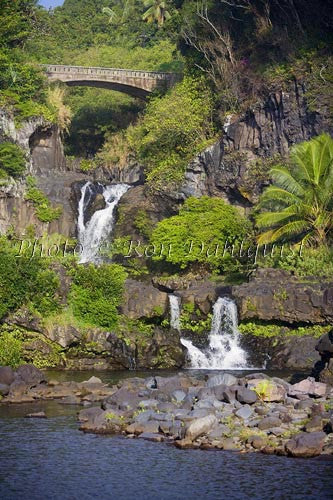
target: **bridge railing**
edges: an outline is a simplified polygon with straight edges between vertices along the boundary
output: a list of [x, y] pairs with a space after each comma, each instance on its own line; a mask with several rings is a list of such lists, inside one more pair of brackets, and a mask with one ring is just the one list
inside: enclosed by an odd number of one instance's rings
[[146, 79], [149, 78], [156, 80], [174, 80], [177, 74], [165, 72], [151, 72], [139, 70], [132, 70], [115, 68], [93, 67], [78, 66], [62, 65], [57, 65], [43, 64], [39, 66], [42, 66], [47, 73], [68, 74], [96, 75], [101, 76], [108, 76], [113, 77], [117, 76], [122, 77], [131, 77], [129, 78], [137, 77]]

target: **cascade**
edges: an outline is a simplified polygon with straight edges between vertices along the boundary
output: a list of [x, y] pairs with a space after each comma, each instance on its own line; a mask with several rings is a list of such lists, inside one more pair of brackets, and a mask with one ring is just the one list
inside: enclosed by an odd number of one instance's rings
[[101, 245], [112, 232], [114, 224], [114, 211], [122, 196], [126, 193], [130, 186], [126, 184], [117, 184], [104, 187], [102, 193], [106, 203], [106, 207], [102, 210], [98, 210], [94, 213], [89, 221], [85, 224], [85, 212], [91, 200], [92, 194], [92, 189], [93, 183], [87, 182], [81, 189], [81, 197], [78, 206], [78, 236], [81, 249], [80, 263], [93, 262], [98, 260], [98, 253]]
[[207, 348], [202, 350], [194, 346], [192, 342], [185, 339], [181, 339], [182, 344], [186, 347], [192, 368], [197, 369], [243, 369], [248, 368], [246, 352], [240, 347], [240, 335], [238, 329], [238, 324], [237, 307], [234, 301], [229, 298], [219, 298], [213, 306], [213, 315], [210, 334], [209, 335], [209, 344]]
[[170, 326], [176, 330], [180, 331], [180, 298], [175, 295], [171, 294], [169, 294], [170, 315]]

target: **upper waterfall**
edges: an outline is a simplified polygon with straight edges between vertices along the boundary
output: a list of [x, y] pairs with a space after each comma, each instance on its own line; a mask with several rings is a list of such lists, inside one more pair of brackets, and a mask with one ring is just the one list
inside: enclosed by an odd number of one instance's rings
[[94, 213], [89, 221], [85, 224], [85, 211], [88, 206], [91, 199], [91, 192], [92, 182], [87, 182], [81, 189], [81, 196], [78, 207], [78, 236], [81, 247], [80, 263], [93, 262], [97, 260], [101, 243], [112, 233], [114, 222], [114, 211], [122, 196], [126, 193], [130, 186], [126, 184], [120, 184], [110, 185], [103, 188], [103, 195], [106, 205], [105, 209], [98, 210]]
[[237, 308], [235, 302], [229, 298], [219, 298], [214, 305], [213, 310], [213, 315], [210, 334], [209, 335], [209, 344], [207, 348], [202, 350], [194, 346], [192, 342], [185, 339], [181, 339], [182, 344], [187, 348], [191, 364], [191, 368], [200, 369], [243, 369], [248, 368], [246, 352], [240, 347], [240, 335], [238, 329], [238, 323]]

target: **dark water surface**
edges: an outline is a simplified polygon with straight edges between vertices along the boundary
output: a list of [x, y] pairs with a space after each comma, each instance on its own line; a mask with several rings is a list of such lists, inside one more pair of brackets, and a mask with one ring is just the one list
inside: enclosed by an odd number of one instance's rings
[[[161, 499], [180, 500], [195, 499], [291, 499], [333, 499], [333, 460], [327, 457], [312, 459], [294, 459], [256, 454], [241, 454], [221, 451], [179, 450], [169, 445], [125, 438], [85, 434], [77, 430], [76, 414], [82, 407], [66, 406], [51, 402], [6, 406], [0, 406], [0, 499], [53, 499], [57, 500], [120, 499]], [[48, 419], [23, 419], [27, 413], [42, 410], [46, 412]]]

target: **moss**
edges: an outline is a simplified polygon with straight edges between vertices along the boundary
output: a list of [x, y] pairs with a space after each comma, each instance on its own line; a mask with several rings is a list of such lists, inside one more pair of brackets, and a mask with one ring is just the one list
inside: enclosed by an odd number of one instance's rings
[[248, 321], [244, 321], [239, 324], [239, 330], [241, 334], [268, 338], [284, 336], [294, 337], [295, 336], [311, 336], [317, 338], [328, 332], [331, 328], [331, 326], [314, 325], [309, 326], [289, 327], [283, 326], [279, 324], [261, 321], [260, 320], [252, 322]]

